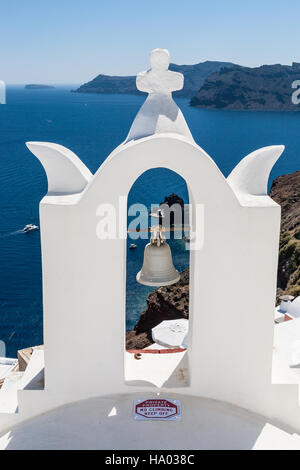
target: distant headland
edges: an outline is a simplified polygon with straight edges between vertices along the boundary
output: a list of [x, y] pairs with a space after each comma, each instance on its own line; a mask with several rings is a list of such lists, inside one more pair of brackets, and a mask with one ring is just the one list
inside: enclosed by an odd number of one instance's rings
[[[264, 65], [254, 68], [237, 65], [229, 62], [207, 61], [193, 65], [182, 65], [170, 64], [169, 69], [184, 74], [184, 86], [182, 90], [174, 92], [174, 97], [181, 97], [190, 98], [190, 105], [194, 107], [229, 110], [267, 110], [290, 111], [300, 111], [300, 63], [294, 63], [290, 66], [278, 64], [272, 65]], [[126, 94], [140, 94], [136, 87], [136, 76], [112, 76], [100, 74], [92, 80], [82, 85], [77, 89], [72, 91], [79, 93]]]
[[225, 68], [211, 75], [207, 78], [197, 94], [191, 100], [191, 106], [204, 108], [238, 110], [279, 110], [300, 111], [298, 93], [297, 89], [300, 83], [300, 63], [294, 63], [290, 66], [277, 64], [273, 65], [265, 65], [253, 68], [239, 66], [235, 66], [231, 68]]
[[55, 89], [55, 87], [51, 85], [39, 84], [28, 84], [23, 88], [31, 90], [48, 89]]

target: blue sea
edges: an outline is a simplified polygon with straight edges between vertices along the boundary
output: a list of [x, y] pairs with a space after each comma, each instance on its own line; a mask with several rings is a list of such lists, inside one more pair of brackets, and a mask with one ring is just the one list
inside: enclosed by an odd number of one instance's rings
[[[78, 94], [70, 92], [75, 85], [46, 90], [26, 90], [22, 87], [7, 87], [7, 105], [0, 105], [0, 331], [0, 339], [6, 343], [7, 355], [14, 357], [18, 349], [42, 343], [43, 337], [41, 259], [39, 231], [25, 234], [21, 231], [27, 223], [39, 224], [38, 203], [47, 191], [46, 176], [40, 163], [25, 147], [25, 141], [51, 141], [66, 146], [76, 153], [89, 168], [94, 173], [111, 151], [125, 139], [133, 119], [144, 100], [143, 96]], [[187, 99], [177, 99], [195, 139], [214, 159], [226, 177], [243, 156], [260, 147], [275, 144], [285, 144], [286, 150], [272, 172], [270, 181], [281, 174], [290, 173], [300, 168], [300, 112], [262, 112], [206, 110], [191, 108]], [[137, 181], [130, 192], [129, 203], [138, 202], [148, 205], [161, 201], [174, 191], [188, 203], [185, 182], [177, 175], [165, 169], [158, 169], [146, 173]], [[138, 248], [127, 253], [127, 330], [131, 329], [146, 306], [146, 300], [151, 289], [140, 285], [134, 279], [141, 266], [145, 241], [138, 240]], [[189, 255], [181, 240], [172, 240], [171, 245], [175, 265], [180, 271], [189, 265]]]

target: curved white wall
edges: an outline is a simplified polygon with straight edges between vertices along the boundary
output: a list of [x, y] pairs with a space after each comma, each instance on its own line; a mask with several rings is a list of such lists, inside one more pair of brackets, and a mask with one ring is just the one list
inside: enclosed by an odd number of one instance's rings
[[[27, 416], [62, 404], [89, 397], [131, 392], [144, 390], [142, 386], [127, 386], [124, 381], [124, 357], [126, 257], [126, 239], [100, 240], [96, 237], [97, 207], [105, 203], [118, 207], [120, 195], [126, 196], [135, 180], [145, 171], [159, 166], [169, 168], [183, 177], [188, 185], [191, 203], [205, 205], [204, 247], [191, 253], [191, 277], [190, 307], [192, 322], [191, 346], [188, 351], [191, 376], [190, 388], [176, 389], [176, 392], [213, 398], [226, 401], [293, 424], [299, 422], [300, 413], [295, 402], [289, 409], [279, 408], [281, 390], [271, 385], [273, 323], [280, 217], [280, 208], [267, 197], [262, 197], [257, 205], [242, 206], [216, 165], [203, 150], [183, 137], [172, 135], [157, 135], [119, 146], [104, 163], [79, 196], [45, 196], [40, 209], [42, 246], [44, 314], [45, 370], [46, 387], [44, 392], [20, 392], [20, 411]], [[123, 217], [122, 232], [126, 232], [126, 217]], [[290, 388], [286, 393], [295, 397], [295, 389]], [[151, 385], [146, 392], [156, 391]]]

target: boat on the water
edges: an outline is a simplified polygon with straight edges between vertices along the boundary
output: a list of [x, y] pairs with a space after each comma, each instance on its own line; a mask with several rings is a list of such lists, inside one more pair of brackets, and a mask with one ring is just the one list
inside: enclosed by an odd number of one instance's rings
[[28, 224], [24, 227], [23, 231], [26, 233], [37, 230], [40, 228], [36, 225], [32, 224]]

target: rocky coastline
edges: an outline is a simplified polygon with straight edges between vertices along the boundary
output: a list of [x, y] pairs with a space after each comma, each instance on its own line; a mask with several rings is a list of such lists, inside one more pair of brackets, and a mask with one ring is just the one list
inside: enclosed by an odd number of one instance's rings
[[279, 177], [274, 180], [270, 191], [270, 195], [281, 207], [281, 228], [278, 267], [277, 290], [277, 300], [280, 295], [287, 294], [298, 296], [300, 295], [300, 170], [290, 174], [284, 175]]
[[[175, 92], [174, 97], [193, 97], [198, 91], [207, 77], [225, 67], [231, 67], [235, 64], [229, 62], [211, 61], [206, 61], [204, 62], [192, 65], [179, 65], [171, 63], [169, 67], [169, 70], [182, 73], [184, 76], [184, 85], [183, 89]], [[101, 74], [92, 80], [82, 85], [77, 89], [72, 91], [78, 93], [88, 93], [111, 94], [142, 94], [136, 87], [136, 76], [112, 76]]]
[[38, 90], [51, 89], [55, 89], [55, 87], [51, 85], [39, 84], [26, 84], [24, 88], [28, 90]]
[[151, 329], [153, 328], [164, 320], [169, 320], [183, 318], [189, 319], [189, 267], [181, 273], [181, 278], [176, 284], [169, 286], [159, 288], [150, 294], [147, 300], [147, 308], [141, 315], [133, 330], [126, 334], [126, 349], [142, 349], [152, 344], [153, 342], [151, 334]]

